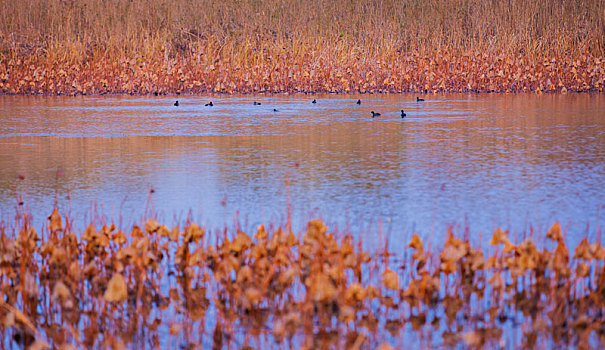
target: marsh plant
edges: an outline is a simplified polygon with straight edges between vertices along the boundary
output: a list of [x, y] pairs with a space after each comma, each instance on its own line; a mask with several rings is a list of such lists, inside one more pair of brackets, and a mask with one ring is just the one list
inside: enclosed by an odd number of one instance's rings
[[544, 235], [552, 249], [541, 248], [529, 237], [518, 243], [511, 241], [507, 231], [495, 229], [486, 250], [448, 232], [442, 249], [429, 250], [418, 234], [413, 235], [404, 251], [390, 251], [388, 244], [369, 252], [360, 238], [333, 233], [321, 220], [310, 220], [305, 232], [296, 234], [285, 228], [266, 229], [262, 224], [254, 233], [226, 229], [217, 236], [189, 219], [183, 227], [168, 227], [152, 218], [124, 232], [112, 224], [90, 225], [82, 232], [73, 232], [70, 219], [63, 219], [56, 207], [49, 216], [48, 225], [40, 234], [31, 226], [28, 215], [18, 215], [14, 223], [0, 226], [0, 329], [2, 347], [24, 346], [31, 349], [74, 348], [174, 347], [255, 348], [262, 347], [388, 349], [412, 342], [424, 347], [462, 345], [474, 348], [487, 346], [560, 347], [596, 348], [605, 344], [605, 266], [605, 249], [598, 240], [592, 243], [584, 238], [570, 255], [560, 225], [556, 222]]

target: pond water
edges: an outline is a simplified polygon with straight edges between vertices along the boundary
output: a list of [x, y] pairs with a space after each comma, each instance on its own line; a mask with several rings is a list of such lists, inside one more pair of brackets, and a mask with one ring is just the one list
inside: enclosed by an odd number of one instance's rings
[[[599, 235], [605, 216], [605, 98], [602, 94], [536, 95], [426, 95], [423, 103], [408, 95], [174, 96], [23, 97], [0, 96], [0, 216], [7, 221], [13, 219], [17, 203], [22, 200], [38, 228], [43, 226], [56, 200], [61, 211], [70, 214], [77, 226], [99, 218], [127, 227], [153, 212], [167, 225], [183, 222], [187, 217], [216, 230], [238, 222], [242, 229], [253, 233], [259, 223], [285, 225], [291, 207], [293, 230], [300, 233], [309, 219], [323, 218], [331, 228], [370, 240], [379, 235], [402, 247], [414, 231], [428, 239], [443, 237], [449, 225], [461, 235], [467, 227], [473, 240], [486, 243], [495, 227], [509, 229], [513, 238], [534, 234], [541, 238], [556, 219], [562, 224], [569, 244]], [[381, 112], [381, 117], [372, 118], [370, 111]], [[400, 119], [401, 108], [408, 116]], [[213, 108], [203, 105], [213, 100]], [[177, 98], [181, 106], [172, 106]]]

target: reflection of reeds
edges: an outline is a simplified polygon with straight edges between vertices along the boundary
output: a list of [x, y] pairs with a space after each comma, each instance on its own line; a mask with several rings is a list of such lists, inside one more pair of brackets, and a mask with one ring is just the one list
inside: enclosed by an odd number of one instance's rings
[[605, 80], [603, 57], [605, 50], [605, 4], [599, 0], [567, 1], [531, 0], [517, 1], [460, 0], [360, 1], [184, 1], [137, 1], [123, 0], [45, 1], [3, 1], [0, 14], [5, 20], [0, 22], [0, 93], [121, 93], [210, 92], [263, 92], [322, 91], [326, 92], [479, 91], [578, 91], [601, 90]]
[[107, 347], [179, 344], [185, 347], [268, 347], [284, 342], [294, 347], [391, 348], [389, 342], [401, 342], [410, 332], [418, 335], [421, 344], [467, 345], [473, 347], [495, 346], [516, 340], [510, 329], [523, 331], [523, 347], [533, 347], [538, 341], [556, 347], [605, 345], [605, 317], [602, 311], [605, 304], [605, 249], [598, 242], [591, 244], [585, 239], [576, 248], [571, 259], [558, 222], [545, 234], [557, 247], [553, 250], [540, 250], [530, 238], [517, 245], [510, 241], [506, 232], [497, 228], [489, 243], [496, 248], [491, 256], [449, 233], [439, 254], [430, 253], [418, 235], [414, 235], [406, 248], [414, 253], [402, 260], [389, 251], [368, 252], [349, 235], [338, 241], [320, 220], [312, 220], [302, 238], [280, 229], [268, 233], [261, 224], [253, 238], [243, 232], [226, 233], [212, 244], [205, 229], [189, 221], [183, 231], [177, 227], [170, 229], [153, 219], [125, 234], [113, 225], [99, 228], [91, 225], [79, 236], [72, 231], [55, 208], [49, 219], [48, 229], [41, 236], [28, 224], [26, 216], [14, 225], [0, 227], [0, 331], [3, 348], [13, 342], [39, 348], [70, 346], [85, 347]]

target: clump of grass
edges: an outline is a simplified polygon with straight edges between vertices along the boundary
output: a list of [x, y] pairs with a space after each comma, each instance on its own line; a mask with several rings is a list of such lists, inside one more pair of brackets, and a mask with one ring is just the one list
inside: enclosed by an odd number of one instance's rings
[[443, 248], [437, 252], [430, 252], [416, 233], [407, 246], [408, 253], [388, 251], [388, 246], [374, 252], [366, 251], [362, 243], [348, 235], [339, 239], [319, 220], [309, 221], [305, 234], [299, 235], [278, 228], [269, 233], [261, 224], [253, 237], [242, 231], [228, 232], [210, 238], [205, 228], [188, 221], [183, 228], [169, 228], [152, 218], [126, 233], [112, 225], [90, 226], [77, 235], [55, 207], [49, 218], [48, 227], [40, 236], [21, 212], [13, 225], [0, 227], [0, 340], [7, 349], [14, 343], [34, 348], [175, 346], [190, 347], [272, 347], [282, 344], [298, 348], [390, 348], [410, 343], [410, 336], [426, 346], [441, 344], [448, 346], [491, 347], [515, 341], [517, 332], [523, 332], [522, 347], [534, 347], [538, 342], [555, 347], [605, 345], [605, 319], [602, 312], [605, 302], [605, 246], [583, 239], [571, 258], [559, 224], [555, 223], [545, 234], [556, 248], [540, 250], [530, 238], [516, 244], [511, 242], [506, 231], [496, 228], [490, 242], [493, 248], [486, 252], [449, 232]]
[[50, 0], [43, 3], [31, 0], [3, 2], [0, 15], [7, 20], [0, 23], [0, 91], [7, 93], [69, 93], [268, 92], [314, 91], [318, 92], [495, 91], [599, 91], [604, 85], [605, 6], [601, 0], [566, 1], [528, 0], [501, 3], [486, 0], [332, 1], [208, 1], [204, 0], [148, 1], [113, 0], [103, 2]]

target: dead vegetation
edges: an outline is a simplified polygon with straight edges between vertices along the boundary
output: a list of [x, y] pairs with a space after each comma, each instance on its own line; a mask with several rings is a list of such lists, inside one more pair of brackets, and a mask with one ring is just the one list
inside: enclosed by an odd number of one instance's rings
[[3, 347], [22, 345], [30, 349], [67, 348], [181, 347], [185, 348], [214, 347], [258, 348], [263, 347], [385, 349], [412, 343], [425, 347], [442, 346], [493, 347], [507, 344], [517, 347], [602, 347], [605, 343], [605, 266], [605, 246], [583, 239], [570, 255], [558, 222], [545, 233], [553, 249], [539, 249], [531, 238], [515, 244], [501, 228], [494, 231], [486, 251], [448, 232], [443, 248], [435, 253], [428, 250], [418, 235], [414, 234], [404, 252], [390, 252], [387, 247], [373, 252], [364, 250], [364, 244], [348, 235], [339, 239], [319, 220], [312, 220], [301, 236], [280, 228], [269, 232], [261, 225], [254, 234], [224, 231], [221, 237], [210, 237], [205, 228], [188, 221], [184, 227], [168, 227], [153, 219], [124, 233], [112, 225], [91, 226], [76, 234], [55, 208], [41, 235], [29, 223], [27, 215], [18, 215], [15, 224], [0, 227], [0, 331]]
[[561, 92], [602, 91], [605, 83], [605, 4], [599, 0], [566, 1], [528, 0], [510, 2], [481, 0], [333, 1], [188, 1], [139, 0], [79, 1], [49, 0], [42, 4], [34, 0], [12, 1], [2, 0], [0, 4], [0, 16], [7, 20], [0, 22], [0, 94], [93, 94], [116, 93], [147, 94], [192, 93], [222, 93], [359, 92], [363, 93], [406, 92]]

